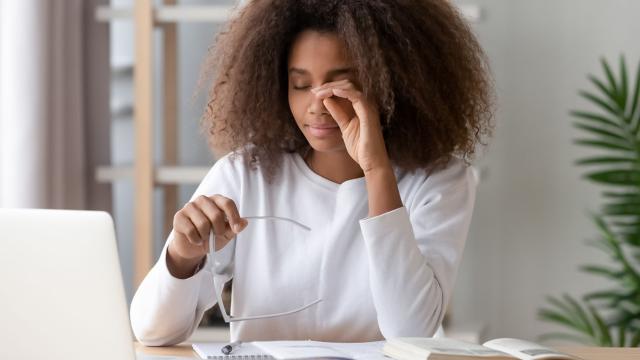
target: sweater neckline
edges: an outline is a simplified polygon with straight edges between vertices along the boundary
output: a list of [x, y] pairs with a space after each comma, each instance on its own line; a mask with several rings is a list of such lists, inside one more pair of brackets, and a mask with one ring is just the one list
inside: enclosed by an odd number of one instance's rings
[[296, 151], [293, 155], [295, 165], [303, 174], [307, 178], [311, 181], [329, 190], [333, 190], [333, 191], [346, 188], [356, 187], [365, 182], [365, 176], [347, 180], [341, 183], [337, 183], [326, 178], [318, 174], [311, 169], [305, 161], [301, 154]]

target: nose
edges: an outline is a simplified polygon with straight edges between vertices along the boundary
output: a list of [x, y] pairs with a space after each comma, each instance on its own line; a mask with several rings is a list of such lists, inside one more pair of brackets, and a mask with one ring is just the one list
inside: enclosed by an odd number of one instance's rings
[[312, 96], [311, 102], [309, 106], [309, 113], [315, 115], [319, 116], [324, 115], [330, 115], [330, 114], [324, 105], [321, 98], [318, 97], [314, 94], [310, 95]]

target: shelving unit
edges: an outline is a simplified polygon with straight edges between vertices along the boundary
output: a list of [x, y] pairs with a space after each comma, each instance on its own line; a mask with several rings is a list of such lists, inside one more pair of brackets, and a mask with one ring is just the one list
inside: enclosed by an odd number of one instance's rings
[[[133, 70], [124, 63], [112, 70], [117, 73], [132, 70], [133, 76], [135, 102], [132, 106], [125, 104], [112, 104], [112, 117], [116, 118], [122, 115], [133, 114], [135, 130], [135, 159], [133, 164], [128, 166], [104, 166], [96, 169], [95, 178], [101, 182], [112, 182], [122, 180], [133, 181], [135, 190], [134, 209], [134, 261], [133, 282], [136, 287], [142, 280], [152, 265], [154, 244], [153, 223], [153, 190], [158, 187], [162, 188], [164, 194], [163, 213], [163, 224], [164, 236], [170, 231], [173, 217], [177, 209], [177, 186], [183, 184], [198, 184], [208, 171], [207, 167], [186, 167], [177, 165], [177, 57], [177, 42], [176, 31], [177, 23], [190, 22], [200, 22], [219, 23], [226, 21], [232, 12], [233, 6], [178, 6], [175, 0], [165, 0], [162, 5], [154, 7], [152, 0], [134, 0], [134, 8], [124, 8], [101, 6], [95, 10], [95, 19], [102, 22], [121, 21], [133, 21], [135, 34], [135, 52]], [[154, 67], [160, 60], [163, 64], [163, 111], [162, 115], [163, 139], [163, 160], [160, 166], [154, 165], [153, 140], [153, 104], [152, 99], [155, 82], [152, 75]], [[156, 30], [162, 32], [162, 59], [154, 59], [153, 35]]]
[[[124, 8], [101, 6], [95, 10], [95, 19], [100, 22], [125, 21], [133, 21], [135, 32], [135, 57], [133, 65], [127, 64], [118, 64], [114, 70], [117, 74], [132, 72], [133, 76], [135, 102], [133, 106], [125, 104], [112, 104], [113, 116], [133, 113], [135, 126], [135, 159], [133, 164], [128, 166], [106, 166], [96, 169], [95, 176], [99, 182], [112, 182], [120, 180], [129, 180], [134, 182], [135, 195], [134, 204], [134, 288], [139, 284], [152, 266], [154, 246], [153, 219], [154, 209], [153, 192], [158, 186], [164, 191], [163, 216], [163, 228], [165, 235], [170, 231], [173, 217], [177, 209], [177, 186], [181, 184], [198, 184], [209, 169], [208, 167], [178, 166], [177, 161], [177, 58], [177, 43], [176, 28], [178, 23], [191, 22], [223, 23], [233, 14], [233, 6], [191, 6], [177, 5], [176, 0], [164, 0], [160, 6], [154, 6], [153, 0], [134, 0], [134, 8]], [[155, 83], [152, 71], [157, 64], [157, 60], [162, 60], [163, 92], [163, 158], [162, 165], [156, 166], [154, 162], [153, 143], [153, 92]], [[475, 5], [462, 5], [460, 9], [470, 22], [477, 22], [481, 16], [480, 8]], [[153, 35], [156, 30], [162, 32], [162, 59], [154, 59]]]

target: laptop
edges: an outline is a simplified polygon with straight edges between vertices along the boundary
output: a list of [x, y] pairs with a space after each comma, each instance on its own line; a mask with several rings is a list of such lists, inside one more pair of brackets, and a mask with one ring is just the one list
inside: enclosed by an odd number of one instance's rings
[[113, 221], [107, 212], [60, 210], [26, 209], [0, 209], [0, 359], [95, 360], [135, 360], [135, 353], [118, 256]]

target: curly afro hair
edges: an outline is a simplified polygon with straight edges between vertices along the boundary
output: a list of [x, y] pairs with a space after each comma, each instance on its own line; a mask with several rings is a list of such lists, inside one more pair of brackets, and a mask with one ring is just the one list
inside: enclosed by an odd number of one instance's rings
[[385, 143], [391, 162], [405, 170], [430, 169], [447, 163], [454, 154], [469, 162], [474, 156], [478, 144], [487, 145], [482, 141], [492, 133], [493, 87], [486, 57], [468, 25], [454, 5], [449, 0], [253, 0], [239, 8], [216, 36], [204, 66], [204, 79], [213, 78], [205, 110], [201, 121], [202, 129], [207, 135], [212, 150], [241, 152], [248, 164], [254, 167], [258, 162], [272, 175], [278, 167], [282, 153], [303, 152], [310, 146], [297, 126], [288, 104], [288, 54], [296, 35], [305, 30], [336, 34], [344, 43], [356, 69], [355, 78], [364, 96], [373, 99], [378, 104]]

